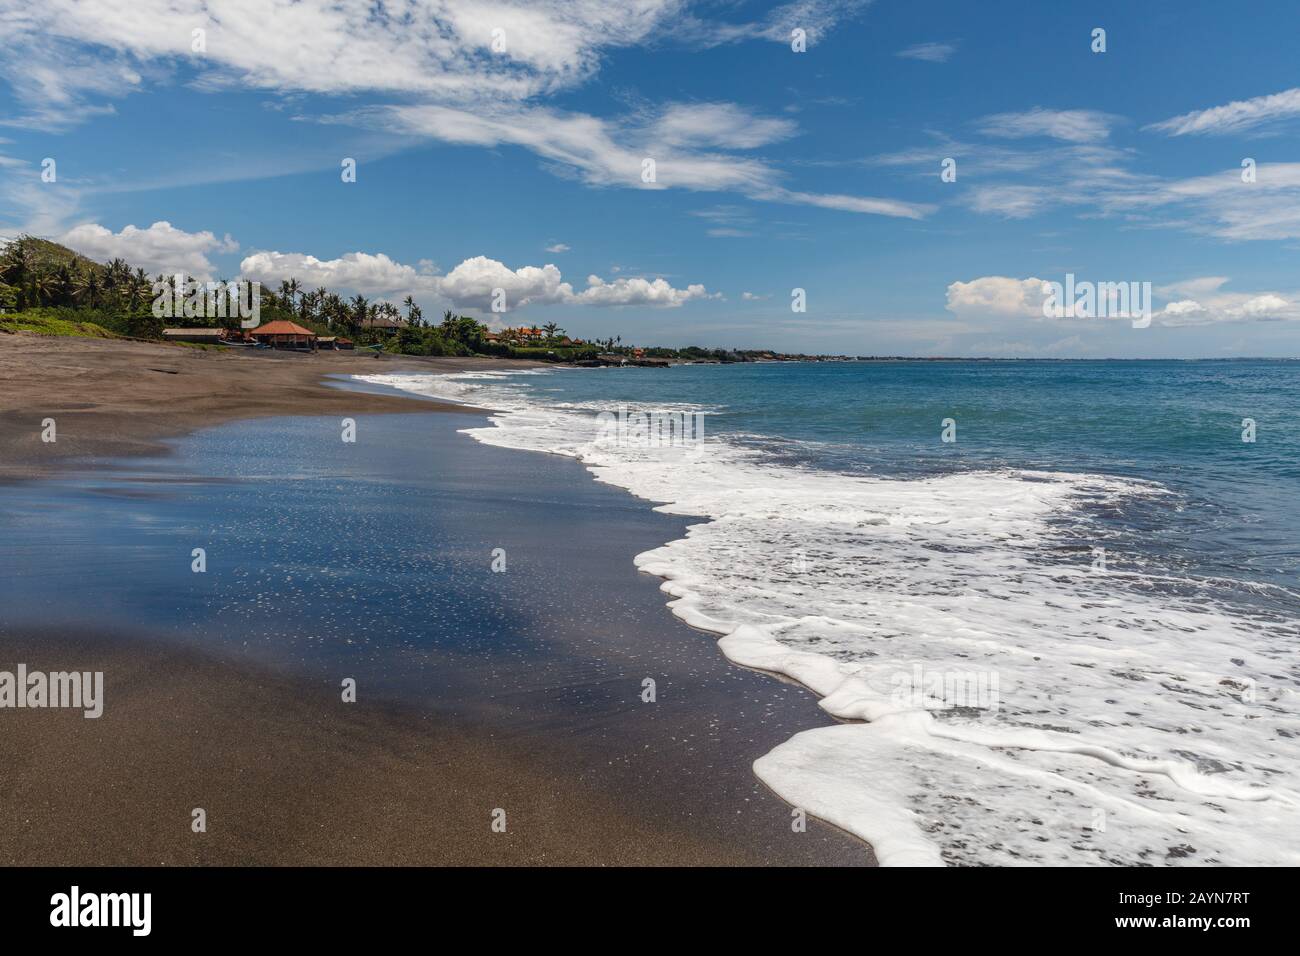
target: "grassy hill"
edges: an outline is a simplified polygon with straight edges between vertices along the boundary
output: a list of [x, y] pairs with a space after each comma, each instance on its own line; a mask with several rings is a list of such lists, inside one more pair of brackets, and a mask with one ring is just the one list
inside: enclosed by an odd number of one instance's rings
[[107, 267], [78, 253], [67, 247], [49, 240], [27, 237], [26, 241], [33, 268], [38, 271], [54, 271], [65, 264], [72, 270], [94, 272], [102, 277], [107, 271]]

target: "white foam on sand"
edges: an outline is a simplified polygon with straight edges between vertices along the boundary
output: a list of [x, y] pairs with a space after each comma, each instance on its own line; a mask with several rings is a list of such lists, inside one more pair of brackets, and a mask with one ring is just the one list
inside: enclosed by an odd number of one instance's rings
[[908, 480], [844, 475], [767, 463], [756, 453], [713, 438], [691, 447], [649, 448], [601, 436], [590, 405], [545, 406], [525, 397], [506, 372], [446, 376], [361, 376], [368, 381], [493, 408], [490, 427], [464, 430], [482, 443], [579, 457], [598, 479], [658, 503], [658, 511], [706, 517], [683, 538], [637, 556], [637, 567], [661, 577], [673, 613], [692, 625], [721, 635], [720, 648], [736, 663], [790, 676], [816, 692], [825, 711], [848, 722], [804, 731], [755, 762], [756, 774], [790, 803], [865, 838], [883, 865], [975, 864], [1292, 865], [1300, 864], [1300, 708], [1294, 671], [1300, 620], [1255, 614], [1195, 582], [1094, 570], [1087, 546], [1091, 509], [1136, 495], [1177, 502], [1158, 485], [1097, 475], [1000, 470]]

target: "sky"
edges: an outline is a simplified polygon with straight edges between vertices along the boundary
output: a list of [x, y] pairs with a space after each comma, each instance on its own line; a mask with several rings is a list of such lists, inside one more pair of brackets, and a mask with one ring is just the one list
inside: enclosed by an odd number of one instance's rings
[[[1300, 6], [1292, 2], [1043, 2], [1039, 0], [803, 0], [790, 4], [664, 0], [388, 0], [357, 2], [307, 0], [0, 0], [0, 235], [39, 234], [101, 261], [119, 256], [154, 273], [182, 269], [199, 278], [283, 279], [399, 302], [410, 293], [429, 316], [450, 308], [498, 326], [555, 322], [577, 337], [621, 336], [625, 342], [867, 355], [1162, 358], [1300, 356], [1300, 70], [1295, 52]], [[1045, 283], [1065, 283], [1150, 283], [1149, 320], [1076, 308], [1044, 314]]]

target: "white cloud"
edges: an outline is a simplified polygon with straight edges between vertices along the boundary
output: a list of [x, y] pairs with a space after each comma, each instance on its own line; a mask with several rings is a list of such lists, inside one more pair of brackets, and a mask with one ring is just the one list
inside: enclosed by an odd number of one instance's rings
[[[1288, 239], [1300, 237], [1300, 163], [1260, 163], [1256, 169], [1256, 182], [1243, 183], [1240, 169], [1230, 169], [1208, 175], [1177, 180], [1164, 180], [1148, 177], [1099, 185], [1092, 197], [1103, 213], [1133, 216], [1140, 222], [1156, 213], [1173, 217], [1173, 224], [1188, 230], [1230, 240]], [[1164, 220], [1152, 219], [1151, 225], [1164, 225]]]
[[438, 277], [397, 262], [384, 254], [349, 253], [335, 259], [323, 260], [307, 254], [257, 251], [244, 258], [240, 265], [240, 274], [245, 279], [259, 281], [266, 285], [276, 285], [283, 279], [296, 278], [309, 287], [323, 286], [333, 289], [348, 289], [378, 295], [437, 291]]
[[984, 117], [976, 123], [980, 131], [986, 135], [1010, 138], [1046, 137], [1072, 143], [1092, 143], [1106, 139], [1117, 118], [1109, 114], [1092, 110], [1051, 110], [1037, 107], [1028, 111], [1001, 113]]
[[[1153, 321], [1163, 326], [1182, 326], [1255, 321], [1300, 320], [1300, 294], [1283, 295], [1275, 292], [1232, 293], [1221, 290], [1229, 279], [1219, 276], [1194, 278], [1156, 287], [1153, 291], [1161, 297], [1181, 296], [1153, 312]], [[969, 318], [987, 317], [1043, 319], [1044, 281], [1038, 278], [1019, 279], [1002, 276], [985, 276], [966, 282], [953, 282], [947, 289], [947, 310]], [[1122, 277], [1100, 278], [1080, 276], [1076, 278], [1076, 288], [1084, 281], [1128, 281]], [[1073, 317], [1067, 304], [1066, 318]]]
[[[49, 127], [112, 109], [101, 101], [141, 88], [144, 72], [167, 73], [183, 63], [199, 70], [198, 85], [212, 89], [239, 85], [284, 93], [349, 94], [371, 92], [409, 95], [449, 104], [516, 103], [573, 88], [592, 77], [610, 49], [671, 41], [707, 46], [761, 38], [789, 44], [792, 28], [803, 28], [813, 44], [838, 22], [866, 7], [871, 0], [798, 0], [770, 11], [762, 21], [738, 24], [702, 20], [686, 12], [686, 0], [391, 0], [385, 4], [326, 0], [254, 3], [239, 0], [65, 0], [0, 0], [0, 68], [32, 111], [19, 121]], [[191, 29], [205, 29], [206, 51], [193, 53]], [[504, 50], [492, 48], [495, 30], [503, 31]]]
[[187, 232], [164, 221], [157, 221], [144, 230], [129, 224], [117, 233], [97, 223], [83, 223], [55, 237], [56, 241], [95, 261], [105, 261], [120, 257], [135, 267], [142, 267], [151, 273], [182, 271], [195, 278], [210, 279], [215, 268], [207, 257], [212, 254], [236, 251], [240, 247], [228, 234], [219, 240], [211, 231]]
[[620, 277], [611, 282], [607, 282], [592, 274], [588, 279], [588, 288], [573, 298], [577, 303], [591, 305], [608, 306], [640, 305], [665, 308], [674, 308], [694, 299], [720, 298], [718, 294], [709, 294], [702, 284], [692, 284], [683, 289], [674, 288], [662, 278], [653, 279]]
[[571, 285], [563, 281], [560, 271], [555, 265], [525, 266], [513, 271], [499, 261], [482, 256], [476, 256], [462, 262], [438, 283], [438, 292], [456, 305], [486, 310], [491, 308], [495, 289], [504, 290], [506, 308], [513, 309], [533, 304], [552, 304], [573, 300], [573, 291]]
[[1300, 163], [1260, 162], [1254, 168], [1254, 182], [1243, 182], [1241, 167], [1176, 180], [1133, 170], [1136, 151], [1104, 143], [1058, 142], [1021, 148], [966, 144], [935, 133], [937, 142], [929, 146], [905, 149], [861, 160], [866, 165], [906, 168], [917, 177], [935, 178], [944, 157], [956, 157], [959, 182], [966, 182], [957, 201], [980, 213], [1021, 220], [1050, 211], [1073, 210], [1081, 217], [1114, 218], [1129, 228], [1170, 228], [1231, 241], [1300, 239]]
[[933, 212], [936, 207], [932, 205], [877, 198], [832, 194], [818, 194], [774, 188], [758, 194], [758, 198], [853, 212], [914, 219], [921, 219]]
[[872, 0], [795, 0], [789, 3], [772, 9], [762, 20], [739, 24], [703, 21], [684, 11], [675, 21], [675, 32], [680, 39], [698, 46], [709, 47], [755, 39], [764, 39], [787, 45], [792, 42], [792, 32], [795, 28], [804, 30], [809, 48], [819, 42], [840, 22], [853, 16], [871, 4]]
[[[506, 144], [525, 148], [593, 185], [646, 189], [682, 188], [695, 191], [729, 191], [760, 200], [919, 220], [934, 210], [932, 205], [880, 198], [809, 193], [781, 186], [779, 171], [762, 160], [715, 150], [724, 145], [740, 148], [790, 134], [787, 120], [773, 120], [748, 112], [733, 104], [710, 104], [706, 107], [668, 105], [655, 118], [632, 117], [616, 122], [585, 114], [536, 107], [483, 109], [472, 111], [438, 105], [391, 106], [352, 114], [351, 119], [377, 121], [391, 129], [456, 144], [494, 147]], [[720, 128], [706, 135], [700, 118], [707, 115], [718, 118]], [[643, 175], [647, 158], [654, 161], [654, 178], [649, 183]], [[741, 131], [747, 123], [753, 126], [753, 132]], [[696, 145], [706, 139], [710, 150]]]
[[544, 251], [554, 254], [561, 254], [570, 251], [570, 246], [561, 242], [545, 247]]
[[0, 178], [0, 225], [9, 237], [21, 233], [40, 236], [47, 236], [64, 230], [70, 217], [75, 214], [80, 201], [80, 189], [73, 184], [61, 182], [56, 186], [41, 181], [39, 167], [33, 163], [7, 156], [0, 156], [0, 165], [5, 169]]
[[985, 276], [967, 282], [955, 281], [947, 287], [947, 310], [958, 315], [988, 315], [1031, 318], [1043, 318], [1042, 306], [1045, 296], [1043, 290], [1044, 281], [1037, 278], [1018, 279], [1001, 276]]
[[[399, 0], [386, 4], [328, 2], [324, 0], [252, 4], [236, 0], [134, 0], [129, 4], [99, 0], [0, 0], [0, 66], [25, 100], [41, 112], [60, 107], [69, 110], [140, 86], [141, 77], [131, 64], [148, 64], [165, 71], [180, 61], [200, 69], [200, 84], [213, 88], [234, 85], [270, 90], [336, 94], [371, 91], [423, 95], [463, 102], [503, 99], [519, 100], [572, 87], [594, 74], [604, 50], [640, 43], [668, 29], [681, 4], [676, 0], [531, 0], [526, 4], [483, 2], [479, 0]], [[191, 51], [191, 28], [206, 29], [206, 51], [197, 55]], [[505, 30], [506, 51], [498, 54], [491, 49], [494, 29]]]
[[897, 57], [914, 59], [929, 62], [946, 62], [955, 51], [956, 47], [952, 44], [933, 42], [929, 42], [914, 45], [896, 53]]
[[1029, 185], [990, 185], [974, 187], [969, 194], [968, 205], [977, 212], [994, 214], [1013, 219], [1027, 218], [1038, 213], [1056, 197], [1048, 187]]
[[1221, 106], [1186, 113], [1151, 125], [1145, 128], [1178, 136], [1190, 134], [1216, 134], [1235, 133], [1300, 115], [1300, 88], [1294, 88], [1278, 93], [1229, 103]]
[[1211, 276], [1188, 279], [1160, 287], [1155, 291], [1166, 296], [1182, 295], [1187, 297], [1168, 302], [1154, 317], [1159, 323], [1168, 326], [1181, 326], [1258, 321], [1300, 320], [1300, 294], [1289, 293], [1287, 298], [1275, 292], [1230, 292], [1221, 288], [1229, 281], [1227, 277]]
[[735, 149], [750, 149], [787, 139], [797, 132], [797, 125], [788, 119], [756, 116], [735, 104], [723, 102], [696, 104], [671, 104], [664, 109], [651, 127], [651, 140], [675, 147], [715, 147]]
[[432, 296], [461, 308], [491, 310], [498, 289], [503, 291], [507, 310], [537, 305], [638, 306], [674, 308], [694, 299], [718, 298], [699, 283], [678, 289], [662, 278], [620, 277], [610, 282], [593, 275], [587, 278], [587, 288], [576, 292], [554, 264], [510, 268], [500, 261], [479, 255], [465, 260], [445, 275], [434, 275], [397, 262], [386, 255], [355, 252], [327, 261], [303, 254], [260, 251], [245, 257], [239, 270], [242, 277], [275, 286], [283, 279], [296, 278], [310, 286], [322, 285], [335, 290], [343, 289], [394, 299], [406, 294]]
[[[390, 130], [461, 145], [518, 145], [591, 185], [726, 191], [769, 201], [919, 219], [933, 207], [871, 197], [825, 196], [787, 189], [778, 170], [763, 160], [734, 154], [788, 139], [798, 131], [789, 119], [763, 116], [736, 104], [721, 102], [667, 104], [654, 115], [606, 119], [539, 106], [540, 99], [572, 89], [594, 76], [604, 55], [615, 48], [675, 40], [714, 44], [761, 37], [789, 43], [791, 28], [805, 29], [812, 41], [869, 0], [799, 0], [771, 11], [762, 22], [739, 25], [703, 22], [684, 13], [685, 0], [531, 0], [527, 4], [484, 0], [394, 0], [385, 4], [328, 2], [323, 0], [250, 4], [242, 0], [135, 0], [127, 6], [108, 0], [0, 0], [0, 68], [31, 111], [14, 122], [48, 126], [65, 124], [96, 110], [112, 109], [101, 101], [135, 90], [183, 65], [196, 71], [195, 87], [207, 90], [246, 87], [287, 95], [389, 94], [396, 102], [323, 119], [354, 122], [377, 118]], [[204, 52], [191, 52], [191, 27], [206, 30]], [[654, 182], [641, 180], [646, 157], [658, 164]], [[492, 50], [494, 31], [503, 31], [504, 51]]]

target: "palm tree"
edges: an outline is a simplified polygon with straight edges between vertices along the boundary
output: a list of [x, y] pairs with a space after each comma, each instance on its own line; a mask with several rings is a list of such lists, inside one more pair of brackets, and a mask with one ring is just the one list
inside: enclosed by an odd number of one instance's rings
[[0, 259], [0, 280], [9, 285], [21, 288], [28, 283], [32, 269], [32, 255], [30, 245], [26, 236], [21, 236], [6, 245]]
[[75, 282], [76, 293], [81, 302], [94, 308], [98, 303], [100, 295], [100, 284], [99, 279], [94, 269], [88, 269], [79, 273]]
[[150, 286], [147, 274], [143, 268], [137, 268], [130, 282], [127, 294], [128, 305], [133, 312], [142, 305], [150, 290]]
[[304, 291], [301, 296], [299, 313], [301, 320], [305, 323], [309, 321], [309, 316], [315, 310], [316, 295], [314, 292]]
[[30, 285], [36, 305], [47, 304], [53, 299], [56, 289], [56, 279], [54, 273], [49, 271], [39, 271], [32, 275]]
[[364, 327], [367, 318], [370, 312], [369, 304], [365, 298], [358, 293], [350, 302], [351, 310], [347, 320], [353, 329]]
[[67, 263], [62, 263], [55, 272], [53, 294], [55, 304], [62, 305], [71, 305], [74, 298], [74, 283]]

